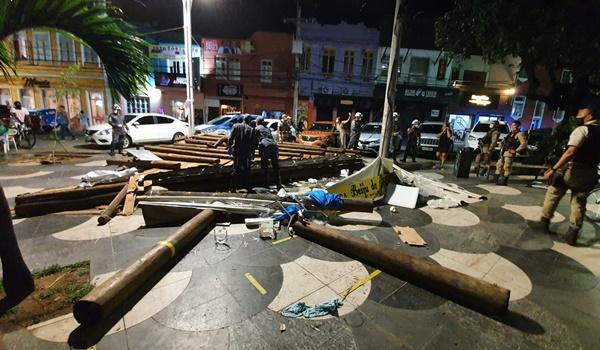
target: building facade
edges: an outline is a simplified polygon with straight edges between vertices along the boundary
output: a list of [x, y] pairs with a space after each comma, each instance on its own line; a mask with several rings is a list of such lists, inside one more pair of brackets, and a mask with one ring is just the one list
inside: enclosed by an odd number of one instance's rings
[[301, 23], [301, 34], [303, 45], [300, 61], [299, 84], [299, 118], [306, 118], [309, 125], [315, 122], [333, 122], [338, 115], [346, 119], [348, 113], [360, 112], [370, 120], [375, 110], [372, 102], [375, 73], [375, 62], [377, 53], [379, 34], [377, 29], [368, 28], [362, 24], [353, 25], [342, 22], [338, 25], [323, 25], [316, 23]]
[[16, 63], [17, 76], [8, 81], [0, 74], [0, 102], [4, 104], [8, 101], [12, 105], [16, 101], [20, 101], [25, 108], [33, 110], [38, 109], [56, 109], [60, 104], [65, 106], [74, 129], [79, 129], [78, 113], [82, 110], [91, 117], [93, 123], [104, 123], [111, 100], [103, 68], [97, 55], [91, 48], [76, 42], [69, 36], [51, 30], [39, 29], [33, 29], [20, 32], [5, 39], [8, 47]]
[[215, 38], [202, 38], [202, 69], [204, 100], [204, 113], [209, 120], [223, 114], [236, 113], [265, 114], [272, 117], [277, 117], [284, 113], [291, 114], [293, 106], [293, 81], [294, 59], [291, 51], [292, 43], [292, 35], [287, 33], [267, 32], [258, 31], [246, 40]]

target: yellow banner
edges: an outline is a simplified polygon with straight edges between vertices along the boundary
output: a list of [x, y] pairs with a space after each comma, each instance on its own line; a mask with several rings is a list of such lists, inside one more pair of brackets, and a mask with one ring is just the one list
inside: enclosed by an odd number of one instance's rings
[[362, 199], [371, 199], [375, 198], [379, 196], [381, 192], [381, 178], [378, 176], [372, 176], [372, 177], [361, 179], [356, 179], [359, 181], [344, 183], [333, 187], [328, 191], [331, 192], [336, 193], [345, 198]]

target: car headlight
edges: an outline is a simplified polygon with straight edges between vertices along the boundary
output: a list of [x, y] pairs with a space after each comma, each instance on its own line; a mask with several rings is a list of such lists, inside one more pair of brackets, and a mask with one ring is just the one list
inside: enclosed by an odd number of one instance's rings
[[111, 129], [105, 129], [105, 130], [98, 132], [98, 135], [102, 136], [107, 135], [110, 133]]

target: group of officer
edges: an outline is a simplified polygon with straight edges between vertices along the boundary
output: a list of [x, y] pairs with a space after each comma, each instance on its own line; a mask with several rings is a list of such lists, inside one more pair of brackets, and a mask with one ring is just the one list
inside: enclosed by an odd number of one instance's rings
[[264, 174], [264, 185], [268, 188], [270, 184], [270, 180], [269, 163], [273, 169], [275, 177], [275, 182], [278, 188], [282, 188], [279, 166], [278, 147], [277, 143], [274, 139], [270, 129], [264, 125], [264, 117], [260, 116], [256, 118], [256, 128], [250, 125], [252, 119], [248, 114], [241, 122], [234, 125], [229, 135], [223, 137], [216, 142], [212, 147], [217, 147], [221, 144], [227, 142], [229, 153], [233, 156], [234, 162], [234, 179], [232, 188], [235, 192], [240, 187], [245, 189], [249, 192], [252, 192], [251, 173], [251, 165], [254, 158], [255, 152], [258, 149], [261, 162], [261, 168]]

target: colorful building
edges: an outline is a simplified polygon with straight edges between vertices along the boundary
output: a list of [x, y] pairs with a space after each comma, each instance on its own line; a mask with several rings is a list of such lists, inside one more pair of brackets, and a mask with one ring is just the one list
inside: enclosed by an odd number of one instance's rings
[[377, 29], [368, 28], [362, 24], [348, 24], [343, 22], [338, 25], [323, 25], [316, 23], [301, 23], [301, 37], [304, 44], [300, 61], [299, 84], [299, 117], [306, 117], [309, 125], [316, 121], [323, 122], [331, 122], [338, 116], [346, 117], [350, 113], [360, 112], [370, 120], [374, 111], [372, 102], [375, 73], [375, 63], [378, 45], [379, 33]]
[[251, 37], [243, 40], [238, 39], [202, 38], [202, 67], [201, 74], [203, 78], [202, 89], [204, 93], [204, 114], [209, 120], [223, 114], [236, 113], [266, 114], [270, 116], [278, 116], [284, 113], [291, 114], [293, 106], [293, 81], [294, 59], [291, 51], [292, 43], [292, 35], [287, 33], [267, 32], [254, 32]]
[[[20, 101], [24, 107], [31, 110], [36, 109], [55, 109], [60, 105], [64, 105], [75, 129], [79, 127], [78, 115], [81, 110], [92, 117], [92, 124], [104, 122], [108, 107], [111, 102], [103, 67], [96, 53], [88, 47], [75, 41], [71, 37], [51, 30], [41, 29], [31, 29], [13, 35], [5, 39], [7, 45], [16, 63], [17, 76], [8, 81], [0, 74], [0, 102], [4, 104], [8, 101], [12, 104], [16, 101]], [[70, 78], [68, 73], [69, 67], [75, 68], [77, 64], [79, 68]]]

